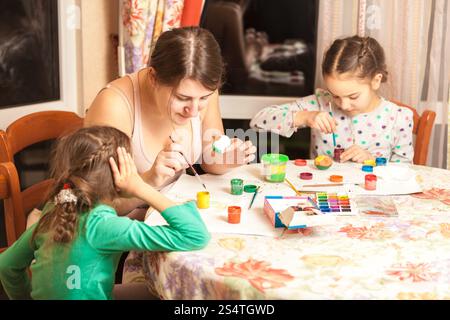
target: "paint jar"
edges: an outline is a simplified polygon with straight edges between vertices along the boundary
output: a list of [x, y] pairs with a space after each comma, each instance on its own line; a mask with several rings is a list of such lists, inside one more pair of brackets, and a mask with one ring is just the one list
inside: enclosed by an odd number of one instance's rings
[[366, 175], [365, 176], [365, 189], [368, 190], [376, 190], [377, 176], [373, 174], [368, 174]]
[[341, 154], [346, 150], [343, 148], [336, 148], [334, 149], [334, 153], [333, 160], [336, 162], [341, 162]]
[[241, 179], [232, 179], [231, 182], [231, 194], [234, 195], [242, 195], [243, 193], [243, 180]]
[[371, 159], [367, 160], [365, 160], [363, 161], [363, 165], [375, 166], [376, 164], [375, 160]]
[[237, 206], [229, 206], [228, 209], [228, 223], [235, 224], [236, 224], [240, 223], [241, 211], [241, 207]]
[[266, 180], [270, 182], [283, 182], [285, 178], [286, 172], [286, 165], [289, 160], [288, 156], [281, 154], [264, 154], [261, 159], [263, 166], [263, 174]]
[[376, 163], [376, 166], [386, 166], [387, 162], [387, 159], [383, 157], [379, 157], [375, 159]]
[[373, 172], [373, 166], [369, 165], [363, 165], [361, 168], [362, 171], [367, 172]]
[[210, 204], [210, 196], [209, 192], [205, 191], [202, 191], [197, 193], [197, 207], [200, 209], [205, 209], [209, 208]]

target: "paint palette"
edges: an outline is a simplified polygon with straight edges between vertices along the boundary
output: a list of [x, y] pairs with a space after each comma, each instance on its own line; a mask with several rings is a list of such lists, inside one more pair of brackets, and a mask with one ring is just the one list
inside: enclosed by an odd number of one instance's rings
[[316, 194], [315, 200], [317, 205], [322, 213], [331, 213], [334, 215], [340, 215], [344, 216], [351, 215], [357, 215], [358, 211], [355, 202], [351, 199], [347, 193], [336, 193], [320, 192]]

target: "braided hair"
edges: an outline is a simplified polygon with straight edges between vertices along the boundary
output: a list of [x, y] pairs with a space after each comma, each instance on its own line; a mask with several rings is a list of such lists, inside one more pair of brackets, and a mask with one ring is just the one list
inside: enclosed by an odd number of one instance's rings
[[362, 79], [372, 78], [378, 74], [382, 74], [381, 82], [386, 82], [388, 74], [385, 61], [385, 55], [383, 49], [376, 39], [369, 37], [354, 36], [335, 40], [325, 54], [322, 64], [322, 72], [323, 76], [331, 75], [335, 73], [340, 74], [347, 73], [351, 73]]
[[117, 149], [120, 145], [130, 151], [130, 142], [127, 135], [115, 128], [103, 126], [92, 126], [94, 127], [83, 128], [59, 139], [53, 151], [51, 165], [51, 178], [55, 181], [53, 189], [49, 192], [48, 202], [54, 203], [54, 207], [44, 214], [40, 220], [33, 234], [33, 239], [39, 233], [52, 232], [51, 239], [57, 243], [69, 243], [74, 239], [78, 224], [80, 214], [88, 212], [98, 203], [108, 203], [118, 196], [109, 163], [109, 158], [113, 157], [118, 162]]

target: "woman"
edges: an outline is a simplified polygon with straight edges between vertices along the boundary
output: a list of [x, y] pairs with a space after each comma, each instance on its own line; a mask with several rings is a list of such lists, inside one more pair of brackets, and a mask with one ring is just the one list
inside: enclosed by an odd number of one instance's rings
[[[232, 168], [254, 160], [256, 149], [250, 141], [244, 142], [238, 139], [233, 139], [233, 143], [224, 154], [213, 153], [211, 146], [213, 141], [224, 132], [218, 104], [218, 90], [221, 84], [223, 72], [223, 64], [218, 44], [210, 32], [197, 26], [170, 30], [161, 34], [155, 46], [147, 67], [133, 74], [127, 75], [112, 82], [102, 89], [93, 102], [85, 119], [85, 125], [108, 125], [119, 129], [131, 137], [134, 157], [138, 170], [146, 182], [158, 189], [165, 187], [176, 179], [188, 165], [181, 153], [192, 163], [199, 161], [203, 170], [208, 173], [223, 174]], [[123, 200], [117, 207], [118, 212], [124, 213], [128, 212], [140, 204], [137, 200]]]

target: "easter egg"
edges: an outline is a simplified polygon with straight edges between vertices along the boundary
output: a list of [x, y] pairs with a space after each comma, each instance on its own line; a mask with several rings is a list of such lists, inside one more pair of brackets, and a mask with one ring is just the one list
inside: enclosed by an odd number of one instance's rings
[[315, 166], [320, 170], [325, 170], [329, 168], [332, 164], [332, 160], [329, 156], [321, 155], [317, 157], [316, 157], [314, 161]]

